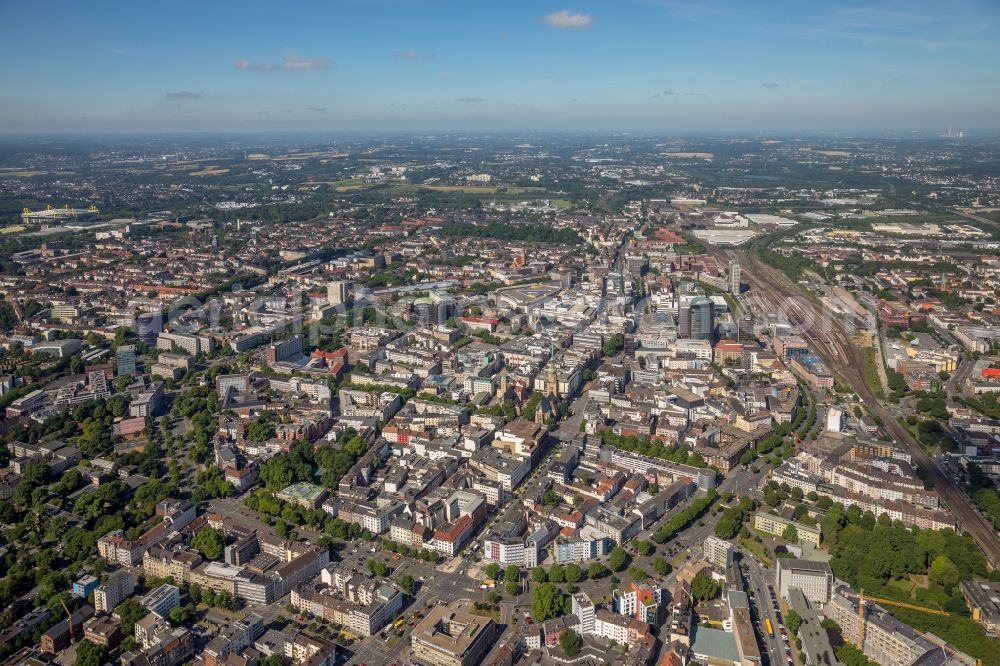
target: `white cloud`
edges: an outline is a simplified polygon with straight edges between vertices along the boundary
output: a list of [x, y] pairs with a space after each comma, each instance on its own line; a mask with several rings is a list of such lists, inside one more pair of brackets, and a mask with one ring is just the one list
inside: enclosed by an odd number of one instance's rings
[[550, 26], [561, 29], [585, 29], [590, 27], [593, 22], [592, 15], [577, 13], [567, 9], [558, 11], [548, 14], [543, 17], [543, 21]]
[[252, 71], [272, 71], [277, 67], [273, 64], [267, 63], [259, 63], [248, 60], [240, 60], [235, 63], [235, 67], [238, 69]]
[[483, 97], [466, 96], [468, 97], [461, 97], [456, 99], [457, 102], [468, 103], [479, 103], [483, 101]]
[[416, 61], [418, 58], [418, 54], [414, 51], [398, 51], [392, 56], [398, 60], [411, 61]]
[[328, 69], [336, 64], [333, 60], [326, 58], [304, 58], [296, 56], [286, 56], [282, 63], [281, 68], [287, 70], [315, 70]]
[[761, 87], [766, 88], [776, 88], [780, 87], [779, 83], [775, 82], [765, 82], [761, 84]]
[[337, 64], [334, 60], [326, 58], [309, 58], [290, 55], [284, 58], [281, 63], [265, 63], [248, 60], [240, 60], [235, 63], [235, 67], [242, 70], [263, 72], [280, 70], [289, 71], [298, 71], [321, 70], [329, 69]]

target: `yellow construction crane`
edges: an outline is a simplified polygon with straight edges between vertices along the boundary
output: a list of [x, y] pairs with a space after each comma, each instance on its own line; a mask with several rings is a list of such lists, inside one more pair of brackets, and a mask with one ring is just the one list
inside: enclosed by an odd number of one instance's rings
[[74, 637], [73, 620], [73, 616], [66, 604], [64, 600], [60, 598], [60, 602], [65, 611], [67, 615], [68, 627], [70, 642], [72, 644]]
[[[940, 610], [879, 597], [869, 596], [866, 597], [863, 589], [859, 590], [857, 645], [858, 649], [863, 651], [863, 647], [865, 616], [864, 606], [866, 601], [870, 601], [880, 604], [904, 608], [924, 613], [942, 616], [950, 616], [950, 613]], [[982, 666], [982, 659], [976, 659], [976, 666]], [[948, 650], [948, 646], [944, 646], [944, 650]]]
[[936, 615], [947, 616], [950, 614], [944, 611], [925, 607], [889, 599], [871, 596], [866, 597], [863, 588], [859, 592], [858, 615], [857, 646], [860, 650], [863, 646], [865, 615], [865, 601], [871, 601], [876, 603], [900, 607]]

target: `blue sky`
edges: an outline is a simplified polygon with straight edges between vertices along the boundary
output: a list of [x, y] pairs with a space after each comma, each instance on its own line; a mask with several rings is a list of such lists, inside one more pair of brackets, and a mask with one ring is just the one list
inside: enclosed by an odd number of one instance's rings
[[260, 2], [215, 0], [158, 2], [0, 1], [0, 24], [8, 26], [0, 45], [0, 133], [48, 132], [440, 130], [464, 129], [644, 129], [668, 132], [939, 129], [951, 124], [971, 131], [1000, 130], [1000, 2], [994, 0], [913, 1], [719, 0], [486, 1], [354, 0]]

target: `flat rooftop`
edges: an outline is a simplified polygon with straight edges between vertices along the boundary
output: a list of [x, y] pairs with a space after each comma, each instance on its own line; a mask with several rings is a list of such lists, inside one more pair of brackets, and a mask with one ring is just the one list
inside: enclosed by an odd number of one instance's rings
[[488, 630], [492, 624], [491, 618], [474, 615], [451, 606], [437, 606], [413, 629], [412, 638], [434, 649], [456, 657], [461, 657], [478, 640], [482, 633]]

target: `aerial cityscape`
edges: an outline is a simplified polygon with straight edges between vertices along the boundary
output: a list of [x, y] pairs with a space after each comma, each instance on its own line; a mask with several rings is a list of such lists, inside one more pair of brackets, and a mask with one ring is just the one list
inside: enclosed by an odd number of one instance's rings
[[1000, 44], [1000, 7], [988, 1], [792, 3], [662, 0], [549, 6], [544, 3], [384, 3], [32, 3], [0, 5], [8, 66], [0, 74], [0, 645], [0, 666], [565, 666], [1000, 666]]

